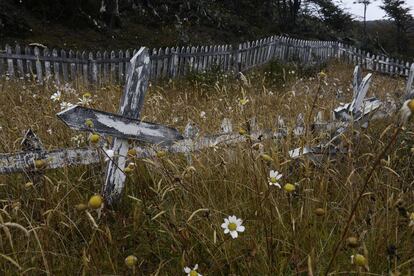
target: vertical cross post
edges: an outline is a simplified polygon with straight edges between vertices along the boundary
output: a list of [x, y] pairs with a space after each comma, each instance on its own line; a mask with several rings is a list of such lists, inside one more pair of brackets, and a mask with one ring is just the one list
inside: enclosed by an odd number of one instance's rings
[[[141, 47], [139, 51], [134, 56], [130, 61], [129, 71], [127, 77], [125, 88], [122, 96], [118, 113], [123, 116], [134, 119], [138, 119], [140, 115], [148, 85], [150, 69], [150, 60], [148, 48]], [[114, 156], [107, 166], [105, 181], [102, 188], [102, 193], [107, 204], [111, 205], [118, 200], [124, 188], [124, 184], [126, 177], [124, 171], [129, 146], [127, 139], [118, 138], [114, 138], [112, 145], [112, 149], [114, 152]]]
[[372, 76], [371, 72], [370, 74], [366, 75], [359, 85], [349, 108], [349, 110], [353, 112], [353, 114], [355, 114], [359, 112], [362, 105], [364, 99], [369, 88]]
[[406, 92], [405, 94], [407, 98], [414, 96], [410, 94], [412, 94], [412, 86], [414, 78], [414, 63], [413, 63], [410, 68], [410, 69], [407, 82], [406, 88]]
[[[26, 132], [24, 137], [21, 143], [21, 147], [23, 151], [30, 152], [36, 151], [37, 152], [43, 152], [45, 149], [42, 142], [41, 141], [33, 131], [32, 129], [28, 129]], [[46, 163], [42, 164], [42, 168], [38, 168], [34, 165], [36, 164], [34, 161], [33, 163], [29, 170], [25, 171], [26, 177], [27, 175], [28, 180], [34, 184], [38, 184], [40, 181], [42, 177], [43, 173], [43, 166], [46, 166]], [[25, 160], [27, 164], [31, 161]], [[44, 159], [40, 159], [38, 160], [42, 160]]]

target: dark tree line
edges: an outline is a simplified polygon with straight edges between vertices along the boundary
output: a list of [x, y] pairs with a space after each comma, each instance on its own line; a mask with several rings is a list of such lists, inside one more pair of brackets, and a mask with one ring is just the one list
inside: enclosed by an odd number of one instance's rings
[[[366, 26], [365, 21], [362, 35], [354, 30], [361, 27], [348, 12], [343, 10], [335, 0], [171, 0], [167, 1], [163, 0], [0, 0], [0, 36], [24, 34], [31, 27], [25, 18], [34, 17], [45, 24], [60, 24], [75, 29], [92, 28], [99, 32], [110, 33], [121, 29], [131, 22], [148, 26], [154, 29], [169, 26], [174, 29], [182, 44], [188, 43], [192, 30], [198, 27], [230, 33], [243, 35], [244, 38], [267, 34], [282, 34], [305, 38], [337, 40], [358, 44], [357, 46], [369, 48], [374, 46], [372, 34], [366, 32]], [[395, 39], [402, 43], [395, 47], [398, 53], [407, 53], [409, 49], [410, 32], [412, 32], [412, 17], [406, 5], [406, 0], [382, 0], [382, 7], [395, 26]], [[365, 4], [371, 0], [356, 0]]]

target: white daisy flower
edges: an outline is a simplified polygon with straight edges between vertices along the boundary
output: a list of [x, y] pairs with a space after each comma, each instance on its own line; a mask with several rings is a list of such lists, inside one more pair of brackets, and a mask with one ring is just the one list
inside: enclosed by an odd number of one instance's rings
[[61, 102], [60, 105], [61, 110], [64, 110], [69, 108], [73, 106], [73, 104], [66, 102]]
[[57, 90], [50, 98], [51, 100], [55, 102], [60, 100], [61, 96], [61, 94], [60, 90]]
[[185, 266], [184, 271], [187, 275], [188, 276], [203, 276], [196, 271], [198, 268], [198, 264], [195, 264], [194, 268], [192, 270], [190, 267], [186, 267]]
[[230, 217], [224, 219], [224, 223], [220, 226], [224, 229], [224, 234], [226, 234], [230, 233], [231, 237], [234, 239], [238, 237], [238, 232], [244, 232], [246, 227], [242, 226], [242, 220], [233, 215], [234, 216], [228, 216]]
[[281, 174], [277, 171], [271, 170], [270, 172], [269, 181], [269, 185], [271, 186], [275, 186], [279, 188], [281, 188], [281, 186], [278, 182], [282, 177], [283, 175]]
[[411, 116], [412, 114], [412, 109], [414, 109], [414, 100], [406, 100], [400, 110], [400, 115], [401, 121], [402, 123], [406, 123]]
[[104, 149], [105, 153], [105, 157], [104, 161], [106, 162], [113, 158], [114, 156], [114, 151], [111, 149]]
[[89, 106], [90, 103], [92, 103], [92, 99], [89, 97], [85, 97], [85, 96], [81, 98], [78, 98], [78, 100], [79, 100], [77, 104], [80, 105], [85, 106], [85, 107]]
[[77, 134], [79, 135], [76, 135], [72, 137], [71, 138], [72, 143], [78, 147], [80, 147], [80, 145], [84, 143], [85, 140], [83, 135], [81, 134]]
[[414, 226], [414, 213], [413, 211], [410, 215], [410, 219], [409, 226], [410, 227]]
[[206, 119], [206, 112], [202, 111], [201, 110], [200, 116], [202, 119]]

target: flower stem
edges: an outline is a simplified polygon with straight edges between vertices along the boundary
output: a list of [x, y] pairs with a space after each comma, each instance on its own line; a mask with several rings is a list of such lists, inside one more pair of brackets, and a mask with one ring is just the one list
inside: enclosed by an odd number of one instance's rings
[[389, 149], [395, 142], [403, 127], [399, 126], [395, 130], [390, 141], [383, 150], [376, 158], [371, 169], [365, 178], [363, 186], [358, 197], [353, 205], [345, 227], [342, 234], [341, 238], [336, 245], [328, 266], [324, 275], [327, 276], [329, 273], [340, 248], [348, 233], [351, 223], [356, 212], [358, 206], [368, 186], [370, 180], [374, 172]]

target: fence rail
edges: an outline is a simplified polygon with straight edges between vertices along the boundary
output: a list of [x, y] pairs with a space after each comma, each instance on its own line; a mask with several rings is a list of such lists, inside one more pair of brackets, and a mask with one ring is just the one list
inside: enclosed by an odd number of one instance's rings
[[[310, 41], [278, 36], [272, 36], [267, 38], [233, 45], [217, 45], [190, 47], [172, 47], [153, 49], [150, 53], [151, 64], [150, 73], [151, 80], [155, 81], [161, 79], [174, 78], [186, 75], [191, 72], [199, 73], [210, 69], [214, 67], [223, 71], [245, 71], [264, 64], [273, 59], [279, 60], [283, 62], [296, 61], [303, 64], [312, 65], [326, 61], [332, 58], [337, 58], [354, 65], [358, 64], [369, 70], [390, 74], [409, 76], [410, 62], [391, 58], [381, 55], [375, 55], [341, 43], [332, 41]], [[59, 83], [71, 81], [75, 81], [86, 84], [93, 83], [115, 83], [124, 84], [130, 58], [136, 53], [138, 49], [131, 49], [115, 51], [102, 51], [93, 52], [50, 49], [37, 46], [27, 46], [23, 48], [19, 45], [12, 47], [6, 44], [4, 52], [0, 50], [0, 76], [4, 75], [17, 79], [34, 78], [40, 83], [46, 81], [53, 80]]]

